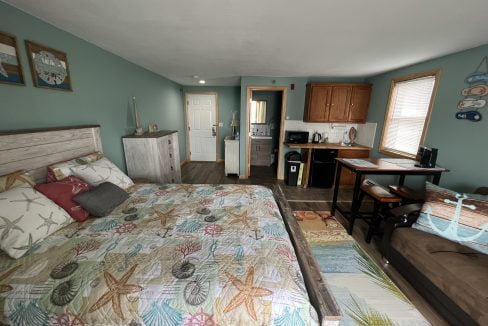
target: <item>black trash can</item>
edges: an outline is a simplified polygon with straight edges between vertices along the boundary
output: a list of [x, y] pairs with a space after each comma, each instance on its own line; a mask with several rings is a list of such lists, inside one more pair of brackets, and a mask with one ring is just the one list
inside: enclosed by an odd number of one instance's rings
[[299, 152], [293, 151], [292, 152], [288, 152], [285, 156], [285, 162], [284, 181], [286, 185], [291, 186], [297, 186], [297, 183], [299, 174], [301, 159], [301, 155]]

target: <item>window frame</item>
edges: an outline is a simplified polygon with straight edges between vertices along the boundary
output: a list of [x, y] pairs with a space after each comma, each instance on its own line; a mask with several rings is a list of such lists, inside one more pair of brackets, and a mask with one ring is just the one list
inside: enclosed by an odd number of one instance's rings
[[393, 112], [392, 104], [392, 98], [394, 94], [396, 84], [402, 82], [428, 77], [435, 76], [435, 81], [430, 100], [427, 114], [425, 119], [419, 146], [424, 144], [429, 127], [433, 108], [441, 75], [441, 69], [434, 69], [432, 70], [426, 71], [392, 79], [390, 86], [389, 96], [388, 99], [382, 133], [381, 135], [379, 147], [379, 153], [380, 153], [396, 157], [414, 159], [416, 158], [416, 154], [412, 154], [405, 152], [389, 148], [384, 146], [386, 131], [390, 123]]

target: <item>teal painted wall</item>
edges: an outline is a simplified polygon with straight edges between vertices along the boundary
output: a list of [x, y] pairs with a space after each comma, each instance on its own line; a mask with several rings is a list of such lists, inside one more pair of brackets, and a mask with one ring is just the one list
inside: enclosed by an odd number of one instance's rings
[[[270, 77], [248, 76], [243, 76], [241, 79], [241, 100], [240, 123], [240, 129], [241, 133], [245, 133], [246, 129], [246, 106], [247, 86], [285, 86], [288, 88], [287, 93], [287, 102], [286, 119], [295, 120], [302, 120], [304, 109], [306, 88], [306, 84], [310, 82], [364, 82], [364, 78], [336, 78], [314, 77], [309, 78], [301, 77]], [[245, 152], [247, 137], [241, 137], [240, 146], [240, 175], [245, 175]], [[291, 90], [290, 85], [295, 83], [295, 89]], [[285, 147], [284, 156], [287, 151]], [[279, 173], [283, 174], [283, 170]]]
[[224, 159], [225, 148], [224, 137], [232, 135], [232, 129], [230, 125], [232, 118], [232, 112], [237, 111], [236, 118], [239, 119], [240, 103], [240, 87], [236, 86], [183, 86], [183, 93], [214, 92], [218, 93], [218, 99], [219, 121], [223, 123], [223, 127], [220, 127], [220, 132], [219, 136], [220, 140], [220, 156], [218, 152], [218, 157]]
[[[131, 97], [136, 96], [142, 122], [146, 129], [149, 123], [156, 122], [161, 129], [177, 129], [180, 135], [179, 140], [181, 160], [186, 159], [186, 142], [184, 136], [184, 118], [181, 86], [169, 80], [125, 60], [6, 4], [0, 1], [0, 31], [16, 35], [26, 86], [15, 86], [0, 84], [0, 130], [4, 130], [86, 124], [100, 124], [104, 151], [108, 158], [121, 167], [125, 166], [122, 147], [121, 136], [133, 132], [135, 124], [130, 107]], [[67, 53], [71, 76], [73, 92], [67, 92], [37, 88], [33, 86], [24, 44], [25, 39], [34, 41]]]
[[[383, 127], [391, 79], [437, 68], [441, 68], [441, 76], [425, 144], [439, 149], [438, 164], [449, 169], [449, 173], [444, 174], [440, 184], [458, 191], [472, 191], [475, 187], [488, 186], [488, 148], [487, 144], [488, 136], [488, 106], [479, 110], [484, 118], [479, 122], [460, 121], [455, 118], [458, 102], [462, 99], [461, 90], [467, 86], [464, 81], [465, 77], [470, 73], [474, 71], [484, 56], [488, 55], [488, 44], [480, 47], [428, 61], [405, 68], [393, 71], [370, 78], [367, 81], [373, 84], [373, 89], [369, 113], [368, 121], [378, 123], [374, 147], [373, 156], [381, 156], [377, 151]], [[419, 189], [423, 184], [423, 179], [409, 177], [406, 182]], [[391, 178], [386, 181], [391, 183]]]

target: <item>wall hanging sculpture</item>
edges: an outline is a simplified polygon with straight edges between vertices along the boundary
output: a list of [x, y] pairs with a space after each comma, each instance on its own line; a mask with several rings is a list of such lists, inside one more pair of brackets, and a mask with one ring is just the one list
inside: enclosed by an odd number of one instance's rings
[[70, 76], [67, 57], [66, 53], [29, 41], [25, 41], [29, 61], [34, 85], [35, 87], [54, 89], [68, 91], [72, 91], [71, 81]]
[[487, 102], [486, 97], [488, 94], [488, 56], [485, 56], [481, 61], [476, 70], [466, 77], [465, 81], [468, 86], [460, 92], [464, 96], [464, 100], [459, 101], [458, 106], [459, 111], [456, 114], [456, 118], [462, 120], [467, 120], [477, 122], [481, 120], [482, 116], [478, 110], [485, 107]]
[[25, 85], [21, 64], [15, 36], [8, 34], [0, 32], [0, 82], [9, 84], [18, 85]]

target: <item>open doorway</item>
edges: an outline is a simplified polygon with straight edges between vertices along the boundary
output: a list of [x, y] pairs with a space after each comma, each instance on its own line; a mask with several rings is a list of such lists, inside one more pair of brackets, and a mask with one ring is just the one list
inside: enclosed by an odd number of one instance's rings
[[264, 86], [262, 87], [248, 87], [247, 112], [247, 127], [246, 158], [247, 164], [246, 175], [256, 177], [282, 179], [281, 170], [282, 160], [281, 156], [283, 139], [283, 127], [286, 111], [286, 93], [287, 87]]

